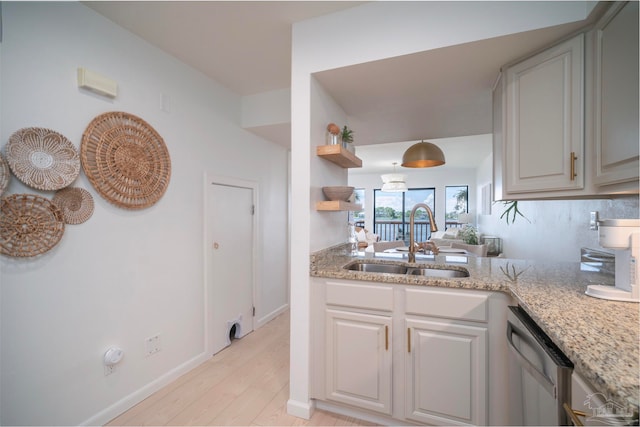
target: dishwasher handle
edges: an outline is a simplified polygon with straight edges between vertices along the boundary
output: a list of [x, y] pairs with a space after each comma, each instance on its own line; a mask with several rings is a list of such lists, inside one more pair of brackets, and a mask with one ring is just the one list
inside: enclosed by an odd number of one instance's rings
[[517, 333], [517, 330], [509, 320], [507, 323], [507, 338], [510, 348], [515, 354], [522, 365], [551, 396], [555, 399], [557, 396], [556, 387], [552, 380], [533, 364], [530, 360], [526, 358], [513, 342], [513, 335], [518, 335], [521, 339], [525, 338]]

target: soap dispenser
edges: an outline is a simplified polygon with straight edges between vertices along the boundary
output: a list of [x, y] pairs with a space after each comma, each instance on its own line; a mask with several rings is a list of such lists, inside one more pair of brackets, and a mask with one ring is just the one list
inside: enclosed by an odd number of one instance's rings
[[357, 256], [358, 254], [358, 246], [357, 235], [355, 229], [355, 224], [350, 222], [348, 224], [348, 239], [347, 241], [349, 245], [348, 248], [349, 251], [351, 256]]

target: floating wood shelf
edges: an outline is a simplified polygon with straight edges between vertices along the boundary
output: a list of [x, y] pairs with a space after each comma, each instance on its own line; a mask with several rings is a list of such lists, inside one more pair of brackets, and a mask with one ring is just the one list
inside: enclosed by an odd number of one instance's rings
[[363, 209], [361, 205], [343, 201], [317, 201], [316, 204], [316, 210], [321, 211], [358, 211]]
[[321, 157], [334, 163], [344, 168], [357, 168], [362, 167], [362, 160], [340, 145], [321, 145], [316, 147], [316, 154]]

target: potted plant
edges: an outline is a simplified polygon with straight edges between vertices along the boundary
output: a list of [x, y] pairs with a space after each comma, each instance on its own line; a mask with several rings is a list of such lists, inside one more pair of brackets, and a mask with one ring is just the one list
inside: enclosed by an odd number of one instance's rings
[[463, 229], [459, 233], [459, 235], [462, 239], [464, 243], [471, 245], [478, 245], [479, 243], [476, 228], [470, 225], [465, 225]]
[[355, 148], [353, 144], [353, 130], [349, 129], [345, 124], [342, 130], [341, 134], [343, 145], [348, 150], [353, 153], [355, 153]]

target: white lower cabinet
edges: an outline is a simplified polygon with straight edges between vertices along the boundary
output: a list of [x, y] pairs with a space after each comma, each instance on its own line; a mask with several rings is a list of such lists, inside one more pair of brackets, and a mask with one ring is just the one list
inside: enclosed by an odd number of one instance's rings
[[594, 426], [613, 425], [606, 422], [608, 418], [596, 416], [599, 409], [603, 408], [607, 409], [607, 403], [604, 399], [604, 395], [600, 393], [596, 393], [591, 385], [578, 374], [574, 371], [572, 375], [571, 394], [571, 409], [584, 415], [578, 416], [578, 420], [585, 426]]
[[486, 326], [471, 326], [450, 321], [407, 319], [407, 354], [405, 382], [405, 415], [407, 419], [428, 424], [465, 425], [469, 424], [482, 425], [487, 424], [487, 347], [488, 335]]
[[362, 418], [385, 424], [401, 421], [408, 424], [455, 425], [504, 425], [507, 420], [508, 380], [506, 371], [507, 351], [504, 329], [507, 307], [511, 301], [509, 296], [502, 293], [470, 290], [335, 280], [324, 280], [315, 278], [312, 293], [312, 367], [312, 397], [320, 401], [331, 410], [344, 411]]
[[392, 370], [392, 353], [390, 348], [391, 316], [367, 314], [331, 309], [326, 309], [326, 390], [328, 399], [390, 415], [392, 408], [391, 392]]

